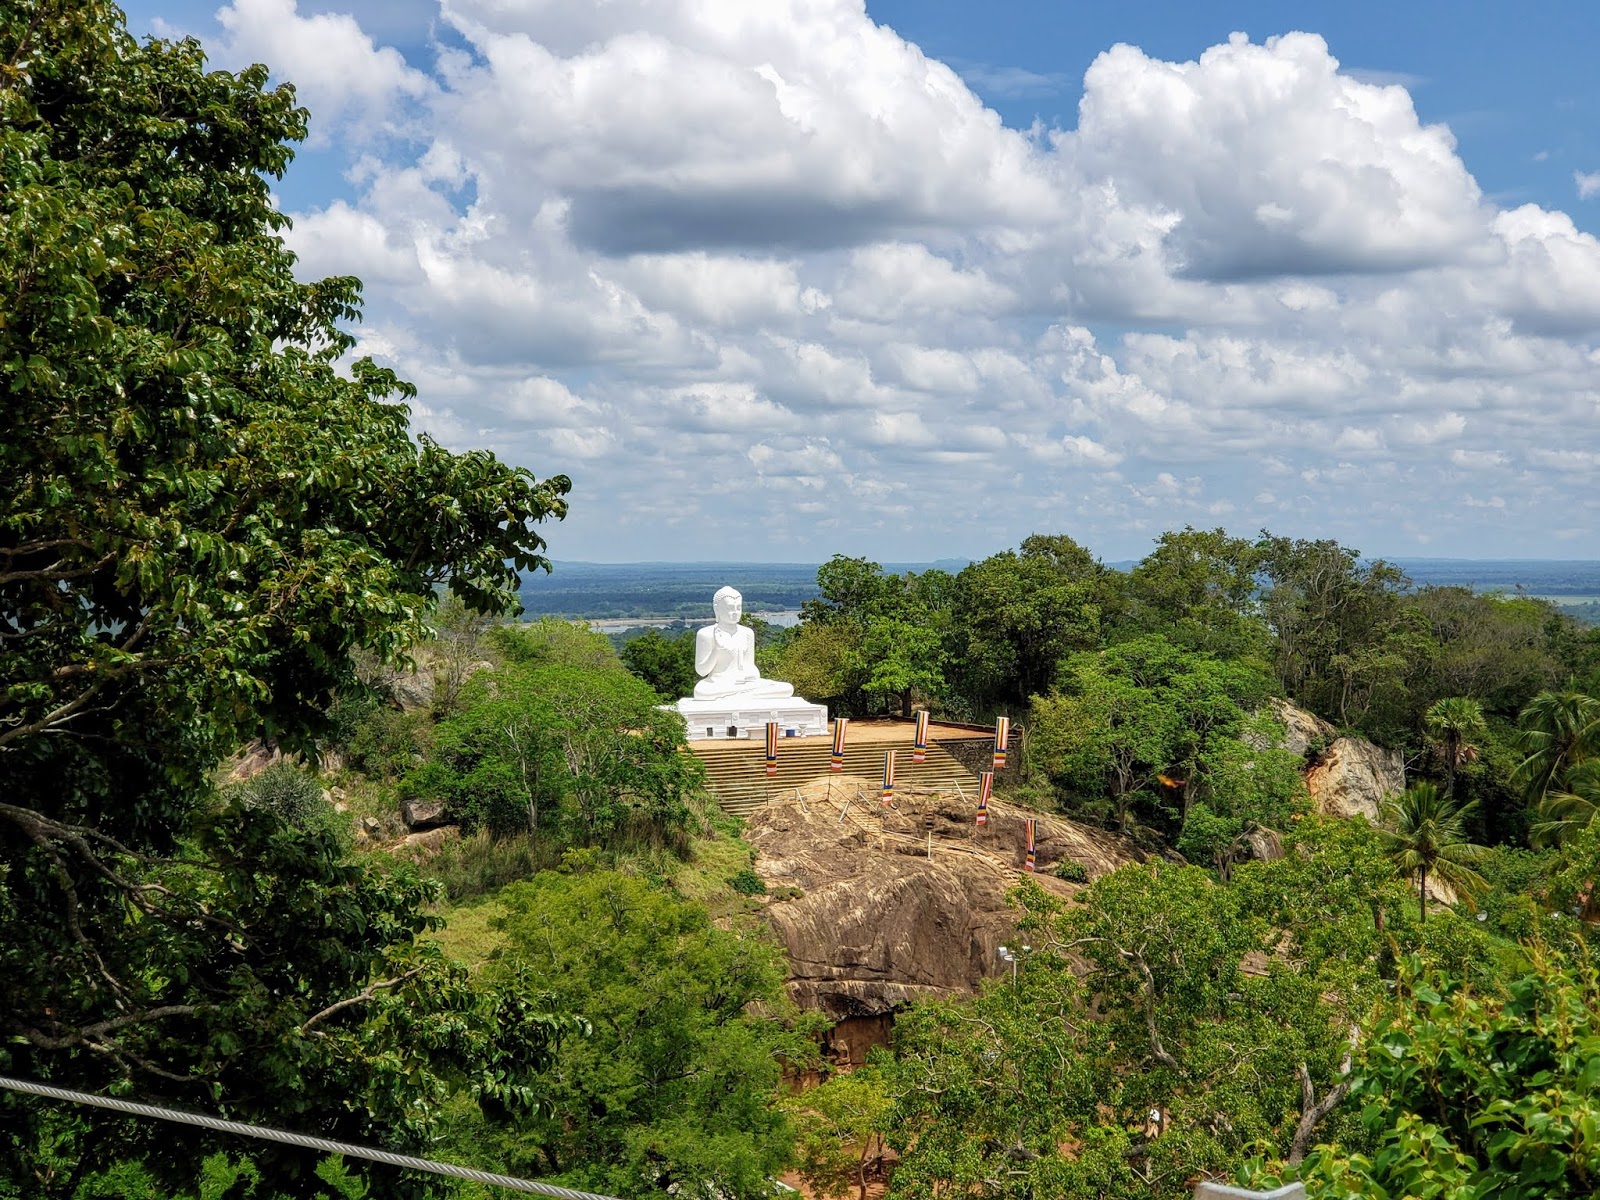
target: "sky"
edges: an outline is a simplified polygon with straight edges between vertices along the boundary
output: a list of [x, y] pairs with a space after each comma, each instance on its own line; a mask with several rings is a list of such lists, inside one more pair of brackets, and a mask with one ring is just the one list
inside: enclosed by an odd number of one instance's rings
[[987, 556], [1035, 532], [1069, 534], [1109, 561], [1142, 557], [1161, 531], [1189, 526], [1335, 539], [1375, 556], [1600, 558], [1600, 105], [1600, 5], [1581, 0], [1524, 5], [1479, 2], [1070, 4], [1035, 0], [284, 0], [138, 0], [124, 5], [135, 34], [198, 36], [219, 68], [266, 62], [312, 112], [312, 136], [276, 190], [303, 277], [356, 274], [367, 286], [359, 349], [419, 385], [412, 424], [453, 448], [485, 447], [538, 474], [572, 477], [571, 516], [546, 531], [554, 557], [587, 560], [819, 560], [837, 552], [895, 561]]

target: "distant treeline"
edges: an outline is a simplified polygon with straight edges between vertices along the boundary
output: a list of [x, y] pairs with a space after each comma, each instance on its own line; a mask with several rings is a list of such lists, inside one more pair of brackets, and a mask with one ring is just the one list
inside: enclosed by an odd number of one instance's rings
[[[520, 594], [527, 617], [551, 616], [593, 620], [637, 617], [698, 619], [709, 615], [711, 594], [726, 583], [741, 589], [746, 611], [793, 610], [818, 596], [817, 563], [655, 562], [613, 564], [557, 561], [551, 574], [538, 573], [525, 577]], [[1416, 587], [1466, 587], [1479, 592], [1500, 591], [1555, 598], [1574, 597], [1578, 602], [1557, 599], [1566, 613], [1587, 625], [1600, 623], [1600, 561], [1556, 560], [1391, 559]], [[941, 560], [935, 563], [884, 563], [889, 573], [921, 572], [931, 567], [953, 572], [966, 565], [966, 560]], [[1131, 570], [1135, 562], [1106, 564], [1114, 569]]]

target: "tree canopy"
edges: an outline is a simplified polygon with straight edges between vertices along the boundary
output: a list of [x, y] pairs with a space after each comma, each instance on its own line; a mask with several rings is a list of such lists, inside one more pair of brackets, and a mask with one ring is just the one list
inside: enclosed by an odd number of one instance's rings
[[[407, 874], [381, 874], [344, 858], [336, 839], [295, 827], [271, 809], [218, 801], [208, 779], [218, 757], [253, 736], [309, 750], [337, 689], [358, 687], [352, 655], [397, 656], [419, 634], [441, 584], [479, 611], [511, 605], [521, 571], [547, 566], [538, 523], [565, 515], [566, 477], [538, 478], [482, 452], [454, 453], [408, 430], [409, 384], [354, 351], [358, 280], [298, 281], [269, 192], [307, 128], [291, 87], [268, 88], [266, 67], [210, 72], [194, 40], [135, 42], [107, 0], [21, 0], [0, 10], [0, 380], [7, 399], [8, 434], [0, 442], [0, 829], [0, 1063], [12, 1072], [352, 1136], [418, 1142], [444, 1092], [466, 1082], [466, 1063], [503, 1065], [476, 1078], [516, 1103], [518, 1072], [541, 1059], [552, 1029], [528, 1002], [500, 992], [465, 993], [453, 968], [414, 943], [428, 889]], [[210, 1135], [138, 1129], [88, 1116], [65, 1120], [0, 1097], [0, 1171], [66, 1195], [79, 1174], [119, 1152], [192, 1168]], [[53, 1139], [68, 1176], [39, 1175], [41, 1146]], [[294, 1176], [306, 1163], [272, 1150], [261, 1159]]]

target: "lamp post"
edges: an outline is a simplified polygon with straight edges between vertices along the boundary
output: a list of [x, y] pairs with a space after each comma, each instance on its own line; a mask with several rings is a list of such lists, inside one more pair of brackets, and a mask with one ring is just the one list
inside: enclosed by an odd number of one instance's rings
[[[1002, 943], [997, 948], [997, 955], [1001, 960], [1010, 964], [1012, 981], [1015, 986], [1017, 978], [1018, 963], [1020, 955]], [[1024, 954], [1032, 950], [1030, 945], [1022, 945], [1019, 949]]]

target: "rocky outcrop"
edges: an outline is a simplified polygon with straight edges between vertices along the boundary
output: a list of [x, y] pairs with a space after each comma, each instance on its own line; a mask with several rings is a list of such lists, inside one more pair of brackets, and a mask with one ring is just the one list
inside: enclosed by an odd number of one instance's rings
[[286, 756], [279, 747], [254, 739], [242, 749], [234, 760], [225, 764], [225, 781], [229, 783], [244, 783], [254, 778], [269, 767], [285, 760]]
[[408, 798], [401, 802], [401, 816], [404, 823], [411, 830], [426, 830], [436, 828], [447, 823], [444, 801], [439, 799]]
[[1268, 708], [1272, 716], [1285, 726], [1285, 734], [1281, 744], [1282, 748], [1303, 756], [1313, 750], [1319, 750], [1335, 740], [1336, 728], [1325, 720], [1282, 699], [1274, 698], [1268, 701]]
[[1361, 816], [1377, 824], [1383, 799], [1405, 790], [1404, 759], [1399, 751], [1387, 750], [1361, 738], [1343, 737], [1335, 740], [1306, 773], [1307, 788], [1319, 811], [1328, 815], [1343, 817]]
[[1310, 761], [1305, 773], [1306, 786], [1320, 813], [1345, 818], [1362, 816], [1376, 824], [1384, 799], [1405, 789], [1404, 759], [1399, 751], [1388, 750], [1360, 737], [1340, 737], [1332, 724], [1279, 698], [1268, 702], [1271, 715], [1285, 727], [1281, 748], [1306, 757]]
[[[871, 798], [867, 781], [845, 778], [803, 789], [800, 799], [769, 805], [752, 816], [746, 838], [759, 849], [755, 868], [774, 894], [766, 913], [790, 957], [790, 992], [799, 1004], [838, 1019], [886, 1014], [917, 999], [974, 992], [982, 979], [1000, 969], [996, 948], [1014, 935], [1017, 912], [1005, 904], [1005, 894], [1022, 879], [1025, 812], [996, 803], [983, 830], [975, 826], [972, 804], [946, 795], [901, 795], [888, 811]], [[1078, 886], [1053, 875], [1056, 865], [1071, 860], [1091, 879], [1139, 857], [1130, 845], [1107, 833], [1060, 818], [1038, 816], [1036, 881], [1046, 888], [1068, 895]]]

